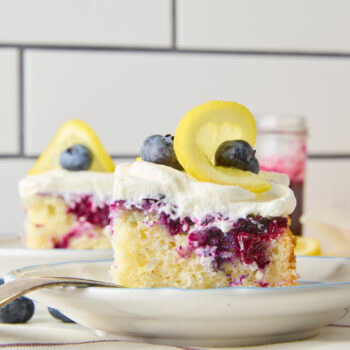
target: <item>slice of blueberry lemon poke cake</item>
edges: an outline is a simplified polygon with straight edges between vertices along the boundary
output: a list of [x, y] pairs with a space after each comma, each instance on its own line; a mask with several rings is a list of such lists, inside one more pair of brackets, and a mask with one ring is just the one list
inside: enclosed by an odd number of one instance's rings
[[295, 208], [296, 202], [287, 176], [268, 172], [259, 172], [259, 165], [253, 149], [256, 135], [255, 120], [247, 108], [235, 102], [213, 101], [197, 106], [185, 115], [178, 125], [174, 137], [155, 135], [149, 137], [142, 143], [141, 158], [132, 163], [121, 164], [116, 167], [111, 214], [111, 239], [115, 260], [110, 271], [115, 283], [128, 287], [170, 287], [204, 289], [209, 288], [243, 286], [271, 287], [296, 285], [295, 253], [295, 239], [289, 228], [290, 222], [288, 217]]
[[49, 145], [37, 160], [25, 178], [20, 181], [20, 194], [26, 215], [26, 244], [28, 248], [44, 249], [57, 248], [90, 249], [110, 248], [110, 240], [104, 231], [109, 222], [109, 207], [112, 197], [114, 163], [95, 133], [90, 126], [80, 120], [71, 120], [62, 125]]

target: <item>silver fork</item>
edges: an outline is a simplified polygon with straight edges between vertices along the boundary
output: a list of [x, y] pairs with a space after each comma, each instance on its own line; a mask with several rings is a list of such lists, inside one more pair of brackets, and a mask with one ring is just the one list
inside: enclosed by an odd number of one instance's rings
[[27, 293], [40, 289], [48, 287], [57, 286], [66, 286], [68, 285], [82, 287], [96, 287], [119, 288], [125, 288], [122, 286], [111, 283], [94, 280], [84, 279], [80, 278], [60, 277], [29, 277], [27, 278], [22, 278], [8, 282], [0, 286], [0, 307], [1, 307], [21, 296]]

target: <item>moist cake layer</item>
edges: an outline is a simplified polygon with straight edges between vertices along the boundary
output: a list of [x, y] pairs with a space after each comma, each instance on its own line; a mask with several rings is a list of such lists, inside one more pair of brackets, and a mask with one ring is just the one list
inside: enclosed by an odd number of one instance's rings
[[[147, 215], [139, 210], [128, 210], [120, 209], [114, 217], [114, 227], [115, 233], [112, 237], [112, 245], [115, 256], [115, 265], [112, 266], [111, 273], [115, 283], [130, 287], [154, 287], [207, 288], [242, 286], [254, 286], [265, 287], [294, 285], [296, 281], [294, 251], [294, 239], [288, 227], [284, 223], [285, 218], [271, 219], [268, 231], [264, 237], [259, 234], [233, 230], [229, 233], [225, 233], [214, 227], [208, 227], [189, 233], [181, 231], [174, 235], [170, 235], [168, 227], [157, 223], [157, 216]], [[245, 218], [240, 224], [247, 224]]]

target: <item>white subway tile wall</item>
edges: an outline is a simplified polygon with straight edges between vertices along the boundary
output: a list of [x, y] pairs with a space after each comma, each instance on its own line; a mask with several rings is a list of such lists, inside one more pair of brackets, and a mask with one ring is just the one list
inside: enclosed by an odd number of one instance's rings
[[0, 48], [0, 154], [16, 154], [19, 150], [19, 97], [18, 56], [16, 49]]
[[74, 118], [84, 119], [96, 129], [107, 149], [119, 162], [138, 155], [141, 142], [148, 134], [173, 132], [179, 119], [185, 112], [199, 103], [214, 99], [236, 100], [246, 105], [254, 112], [273, 112], [301, 114], [307, 116], [310, 131], [309, 144], [310, 155], [306, 187], [306, 210], [320, 203], [350, 195], [348, 176], [350, 169], [350, 114], [349, 93], [350, 71], [350, 22], [348, 16], [350, 6], [347, 0], [298, 0], [282, 2], [275, 0], [184, 0], [51, 0], [0, 0], [0, 169], [1, 173], [0, 192], [0, 232], [22, 232], [23, 223], [17, 186], [36, 156], [42, 151], [62, 122]]
[[286, 1], [270, 0], [177, 0], [178, 24], [177, 28], [178, 38], [178, 47], [191, 49], [195, 48], [199, 49], [260, 50], [312, 52], [318, 51], [327, 52], [350, 52], [350, 29], [349, 22], [350, 2], [346, 0], [292, 0]]
[[171, 30], [170, 26], [171, 6], [171, 0], [73, 0], [56, 0], [52, 1], [42, 0], [0, 0], [0, 42], [7, 43], [27, 44], [109, 46], [119, 45], [149, 47], [170, 47], [171, 41]]
[[[75, 117], [83, 118], [90, 122], [103, 137], [107, 147], [114, 155], [137, 154], [141, 143], [145, 136], [154, 133], [172, 133], [182, 115], [196, 105], [214, 99], [237, 100], [257, 112], [286, 112], [307, 115], [310, 131], [309, 152], [320, 153], [345, 152], [350, 149], [350, 138], [347, 133], [350, 128], [349, 88], [350, 76], [350, 59], [308, 58], [237, 56], [211, 54], [163, 53], [91, 52], [28, 50], [25, 54], [25, 90], [26, 152], [31, 155], [39, 153], [46, 145], [59, 125], [66, 120]], [[42, 129], [48, 131], [44, 135]]]
[[336, 201], [340, 199], [349, 199], [349, 188], [350, 160], [334, 159], [325, 160], [315, 159], [310, 159], [307, 165], [305, 191], [305, 202], [306, 210], [325, 205]]

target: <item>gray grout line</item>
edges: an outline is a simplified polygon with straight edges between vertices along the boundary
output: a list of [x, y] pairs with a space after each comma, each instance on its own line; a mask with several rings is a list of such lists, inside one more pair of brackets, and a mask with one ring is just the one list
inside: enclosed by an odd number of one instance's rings
[[109, 52], [137, 52], [150, 53], [193, 54], [206, 54], [229, 55], [267, 56], [304, 57], [327, 58], [350, 58], [350, 53], [342, 52], [325, 52], [321, 51], [317, 52], [293, 51], [256, 50], [226, 50], [204, 49], [185, 49], [170, 47], [171, 48], [157, 47], [130, 47], [108, 46], [85, 46], [63, 45], [48, 45], [30, 44], [22, 45], [11, 43], [7, 44], [0, 44], [0, 48], [15, 48], [22, 49], [45, 50], [74, 51], [89, 51], [98, 52], [102, 51]]
[[24, 129], [25, 125], [24, 114], [24, 49], [20, 47], [19, 54], [19, 143], [20, 155], [24, 157], [24, 142], [25, 134]]
[[21, 154], [0, 154], [0, 160], [3, 159], [22, 159], [24, 160], [29, 159], [36, 159], [39, 157], [37, 156], [33, 156]]
[[328, 159], [326, 160], [341, 159], [350, 159], [350, 154], [309, 154], [308, 157], [308, 159], [317, 160]]
[[[350, 160], [350, 154], [309, 154], [307, 159], [316, 160], [338, 160], [342, 159], [346, 160]], [[35, 155], [13, 154], [0, 154], [0, 159], [37, 159], [39, 155]], [[134, 158], [139, 157], [139, 154], [121, 155], [116, 154], [112, 154], [110, 158], [119, 159], [130, 159]]]
[[173, 49], [176, 49], [177, 45], [177, 11], [176, 13], [177, 2], [176, 0], [172, 0], [172, 38], [172, 45]]
[[15, 44], [0, 44], [0, 48], [14, 48], [23, 49], [42, 50], [46, 50], [79, 51], [111, 51], [142, 52], [174, 52], [175, 50], [171, 46], [161, 47], [144, 47], [138, 46], [134, 47], [130, 46], [131, 47], [125, 46], [100, 46], [78, 45], [62, 45], [46, 44], [48, 45], [32, 44], [21, 45]]

